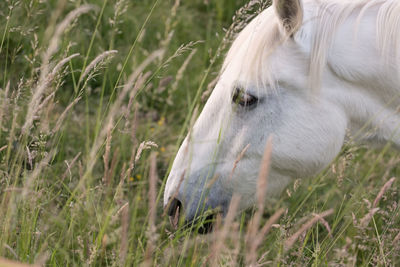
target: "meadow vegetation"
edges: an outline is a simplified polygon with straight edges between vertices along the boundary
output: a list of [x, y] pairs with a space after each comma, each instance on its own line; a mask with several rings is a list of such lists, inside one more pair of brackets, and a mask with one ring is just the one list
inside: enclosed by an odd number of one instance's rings
[[53, 266], [153, 266], [251, 266], [321, 265], [340, 266], [369, 265], [394, 266], [400, 264], [400, 155], [387, 144], [384, 148], [371, 149], [350, 141], [332, 164], [317, 176], [307, 180], [296, 179], [280, 198], [240, 214], [235, 214], [236, 198], [231, 204], [231, 209], [226, 219], [217, 218], [213, 233], [206, 235], [197, 234], [198, 225], [173, 231], [162, 207], [162, 194], [168, 172], [177, 149], [213, 88], [224, 56], [234, 35], [255, 15], [268, 5], [268, 1], [222, 0], [147, 0], [1, 0], [0, 5], [0, 267], [6, 263], [17, 266], [17, 262]]

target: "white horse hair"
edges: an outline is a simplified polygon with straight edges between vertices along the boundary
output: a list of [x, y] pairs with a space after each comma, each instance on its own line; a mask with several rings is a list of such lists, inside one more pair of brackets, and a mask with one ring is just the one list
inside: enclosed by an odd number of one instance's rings
[[[180, 211], [188, 222], [196, 219], [204, 210], [219, 208], [222, 213], [226, 213], [233, 193], [241, 196], [240, 208], [244, 210], [255, 203], [258, 173], [267, 139], [272, 136], [272, 150], [266, 198], [278, 196], [289, 182], [295, 179], [314, 175], [327, 167], [338, 154], [348, 136], [360, 142], [375, 144], [393, 143], [394, 147], [400, 148], [400, 0], [305, 0], [275, 0], [272, 6], [261, 13], [240, 33], [232, 45], [225, 60], [218, 83], [189, 135], [185, 139], [175, 159], [166, 186], [164, 197], [164, 205], [169, 208], [169, 216], [177, 216]], [[248, 148], [232, 174], [234, 161], [248, 144]]]

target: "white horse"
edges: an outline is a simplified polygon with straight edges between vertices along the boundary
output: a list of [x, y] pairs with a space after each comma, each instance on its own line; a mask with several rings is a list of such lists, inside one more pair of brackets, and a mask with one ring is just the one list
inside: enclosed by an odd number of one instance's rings
[[[326, 168], [339, 153], [349, 133], [355, 140], [376, 144], [393, 143], [395, 147], [400, 148], [400, 0], [275, 0], [272, 6], [261, 13], [238, 35], [228, 53], [218, 82], [197, 121], [179, 149], [166, 184], [164, 196], [164, 205], [169, 208], [169, 215], [177, 217], [179, 213], [189, 222], [197, 218], [206, 210], [218, 208], [222, 214], [226, 213], [233, 194], [241, 195], [240, 209], [245, 209], [255, 203], [259, 170], [267, 139], [272, 135], [272, 149], [266, 199], [278, 195], [294, 179], [312, 176]], [[234, 162], [246, 146], [248, 147], [232, 174]]]

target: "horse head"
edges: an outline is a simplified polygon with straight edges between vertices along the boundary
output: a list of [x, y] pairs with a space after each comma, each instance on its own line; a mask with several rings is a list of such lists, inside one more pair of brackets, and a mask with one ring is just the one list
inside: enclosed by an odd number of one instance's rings
[[[359, 140], [391, 140], [400, 145], [399, 135], [393, 137], [394, 129], [393, 122], [400, 126], [400, 117], [391, 113], [393, 107], [400, 104], [398, 99], [387, 105], [388, 96], [376, 97], [376, 88], [385, 88], [387, 94], [398, 92], [399, 76], [393, 62], [385, 63], [376, 41], [379, 37], [379, 22], [373, 21], [380, 9], [367, 3], [359, 4], [338, 2], [334, 5], [317, 1], [275, 0], [272, 5], [255, 18], [240, 32], [226, 56], [218, 82], [193, 127], [183, 142], [177, 154], [167, 181], [164, 196], [164, 204], [171, 217], [183, 216], [188, 223], [193, 221], [208, 210], [214, 210], [225, 215], [233, 195], [240, 195], [239, 209], [245, 209], [255, 204], [259, 171], [267, 140], [271, 137], [272, 145], [267, 188], [265, 194], [266, 199], [277, 196], [294, 179], [312, 176], [327, 167], [340, 151], [345, 140], [347, 129], [358, 131], [376, 110], [383, 110], [367, 128], [374, 129], [374, 134], [360, 136]], [[363, 64], [368, 57], [368, 66]]]

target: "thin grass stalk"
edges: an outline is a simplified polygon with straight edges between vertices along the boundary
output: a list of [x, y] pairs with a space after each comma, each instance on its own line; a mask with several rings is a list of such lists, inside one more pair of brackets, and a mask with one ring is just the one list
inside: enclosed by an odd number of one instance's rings
[[[85, 70], [87, 65], [88, 60], [93, 46], [94, 41], [104, 13], [106, 5], [107, 5], [108, 1], [109, 0], [104, 0], [103, 3], [100, 13], [97, 20], [96, 26], [91, 37], [91, 38], [87, 52], [84, 60], [82, 70]], [[77, 92], [79, 89], [80, 83], [78, 82], [77, 86], [76, 84]], [[80, 77], [78, 81], [81, 81], [81, 77]], [[82, 71], [81, 74], [82, 76]]]
[[246, 145], [244, 149], [240, 152], [238, 156], [235, 160], [233, 167], [228, 180], [231, 180], [233, 176], [238, 164], [239, 164], [240, 161], [243, 157], [250, 146], [250, 144]]
[[8, 105], [8, 95], [10, 88], [10, 81], [8, 81], [6, 86], [5, 89], [0, 109], [0, 139], [1, 141], [2, 134], [2, 130], [4, 119], [4, 117], [5, 111]]
[[104, 184], [108, 185], [109, 181], [109, 161], [111, 146], [112, 133], [111, 132], [112, 128], [110, 127], [108, 130], [106, 140], [105, 148], [105, 152], [103, 156], [104, 170], [103, 178], [102, 180], [103, 184]]
[[159, 0], [155, 0], [150, 11], [145, 20], [134, 41], [130, 48], [127, 56], [126, 57], [118, 77], [113, 90], [112, 94], [113, 96], [114, 92], [118, 86], [126, 67], [128, 62], [130, 59], [134, 49], [147, 24], [155, 9], [155, 8], [158, 4]]
[[149, 195], [148, 193], [149, 201], [149, 218], [147, 236], [147, 242], [145, 256], [145, 260], [143, 266], [150, 266], [152, 261], [152, 256], [154, 252], [156, 245], [156, 211], [157, 207], [156, 203], [157, 191], [157, 183], [158, 179], [157, 168], [157, 157], [155, 152], [152, 152], [150, 156], [150, 162], [149, 185]]
[[67, 166], [67, 170], [64, 173], [61, 179], [62, 180], [64, 180], [69, 173], [70, 177], [72, 175], [71, 170], [71, 169], [74, 165], [76, 161], [77, 161], [81, 154], [81, 152], [77, 152], [79, 153], [72, 159], [70, 163], [68, 163], [65, 159], [64, 163], [65, 162]]
[[285, 250], [288, 250], [293, 247], [294, 243], [297, 241], [301, 234], [302, 234], [313, 226], [316, 222], [320, 221], [320, 218], [323, 218], [333, 214], [334, 210], [332, 209], [330, 209], [328, 210], [316, 215], [311, 219], [309, 221], [302, 225], [300, 229], [290, 237], [286, 240], [284, 244]]
[[151, 149], [153, 147], [157, 148], [158, 146], [155, 142], [149, 141], [145, 141], [141, 143], [140, 143], [139, 147], [136, 153], [135, 160], [135, 165], [138, 162], [141, 156], [143, 151], [146, 150]]
[[392, 242], [393, 246], [394, 245], [400, 240], [400, 230], [399, 232], [395, 237]]
[[131, 111], [132, 106], [134, 106], [134, 110], [133, 113], [134, 113], [131, 132], [131, 139], [134, 143], [136, 139], [135, 131], [136, 133], [137, 115], [138, 107], [137, 103], [134, 102], [136, 94], [134, 93], [139, 91], [141, 86], [143, 86], [151, 75], [151, 74], [150, 70], [144, 74], [140, 74], [136, 82], [132, 91], [129, 96], [129, 99], [124, 116], [125, 117], [127, 121], [125, 126], [126, 128], [129, 121], [129, 115]]
[[137, 114], [138, 108], [136, 104], [135, 107], [135, 108], [132, 122], [130, 130], [130, 136], [132, 144], [131, 156], [130, 157], [129, 164], [127, 170], [126, 176], [129, 177], [131, 177], [133, 169], [134, 169], [135, 165], [135, 153], [137, 150], [137, 141], [136, 137], [137, 123]]
[[129, 226], [129, 203], [127, 203], [122, 207], [121, 216], [121, 239], [119, 253], [119, 259], [121, 266], [125, 266], [126, 258], [128, 250], [128, 242], [129, 232], [128, 234]]
[[29, 192], [31, 192], [32, 187], [36, 180], [42, 172], [44, 168], [48, 165], [51, 160], [56, 153], [56, 151], [54, 150], [48, 153], [39, 163], [35, 165], [35, 169], [26, 177], [26, 181], [24, 185], [22, 193], [22, 197], [25, 199], [28, 195]]
[[51, 99], [53, 99], [55, 95], [55, 91], [54, 91], [52, 92], [48, 95], [48, 96], [44, 98], [42, 102], [38, 105], [37, 110], [36, 114], [37, 113], [38, 113], [49, 103]]
[[178, 87], [180, 81], [183, 77], [185, 71], [193, 56], [196, 54], [197, 50], [198, 49], [193, 49], [187, 57], [180, 68], [179, 69], [176, 75], [176, 76], [175, 80], [171, 87], [171, 91], [170, 89], [169, 94], [170, 96]]
[[[79, 79], [78, 84], [80, 84], [84, 78], [88, 76], [88, 81], [91, 77], [91, 72], [93, 72], [98, 68], [96, 67], [102, 64], [102, 63], [108, 59], [112, 58], [118, 51], [116, 50], [108, 50], [110, 51], [105, 51], [92, 60], [89, 65], [85, 68], [85, 70], [81, 76], [80, 77], [80, 81]], [[87, 81], [85, 81], [85, 85], [83, 86], [84, 88], [87, 83]]]
[[[115, 173], [115, 169], [117, 165], [118, 161], [119, 151], [119, 147], [117, 147], [114, 151], [113, 156], [112, 158], [110, 167], [108, 171], [108, 180], [106, 182], [107, 185], [110, 185], [111, 181], [111, 179], [114, 173]], [[121, 179], [124, 179], [126, 177], [121, 177]]]
[[393, 183], [396, 179], [397, 178], [393, 177], [392, 178], [388, 180], [380, 190], [373, 203], [372, 208], [376, 208], [386, 191], [391, 187]]
[[390, 179], [382, 186], [382, 187], [380, 190], [368, 212], [360, 221], [360, 226], [364, 228], [365, 227], [368, 225], [375, 214], [377, 212], [380, 210], [377, 206], [385, 193], [392, 185], [396, 178], [394, 177]]
[[[13, 143], [16, 139], [16, 132], [18, 128], [18, 124], [17, 120], [20, 110], [20, 106], [19, 108], [18, 102], [21, 96], [22, 85], [20, 83], [17, 90], [16, 95], [13, 100], [14, 100], [12, 111], [13, 117], [12, 116], [11, 128], [8, 135], [8, 142], [6, 156], [6, 164], [8, 165], [10, 164], [11, 152], [14, 145], [14, 143]], [[19, 157], [15, 156], [14, 158], [14, 162], [11, 163], [11, 168], [12, 168], [16, 167], [14, 166]], [[12, 173], [12, 171], [9, 172]], [[14, 176], [17, 177], [19, 176]]]
[[11, 19], [12, 13], [15, 7], [14, 5], [10, 5], [9, 7], [9, 11], [6, 18], [6, 23], [2, 37], [0, 44], [0, 54], [1, 54], [6, 36], [9, 31], [9, 24]]
[[55, 126], [52, 131], [53, 134], [59, 131], [60, 130], [63, 123], [69, 111], [80, 101], [81, 97], [77, 97], [76, 99], [67, 106], [63, 112], [59, 117], [56, 122]]
[[285, 211], [285, 209], [281, 208], [278, 210], [272, 215], [261, 229], [259, 232], [259, 233], [253, 242], [254, 242], [254, 247], [259, 247], [263, 240], [270, 230], [273, 224], [275, 224], [283, 214]]
[[249, 223], [248, 229], [246, 235], [246, 243], [248, 248], [248, 252], [246, 254], [246, 260], [248, 265], [255, 265], [257, 258], [256, 252], [257, 248], [256, 244], [253, 242], [257, 237], [259, 233], [259, 227], [264, 209], [265, 203], [265, 198], [267, 190], [267, 181], [272, 150], [272, 135], [267, 140], [265, 147], [263, 156], [258, 177], [256, 197], [257, 201], [257, 210]]
[[218, 258], [221, 253], [222, 253], [223, 247], [228, 235], [237, 212], [240, 202], [240, 196], [236, 195], [234, 195], [231, 200], [229, 208], [226, 216], [224, 222], [222, 229], [217, 233], [216, 234], [216, 240], [213, 246], [212, 246], [210, 262], [211, 266], [219, 266], [218, 262]]

